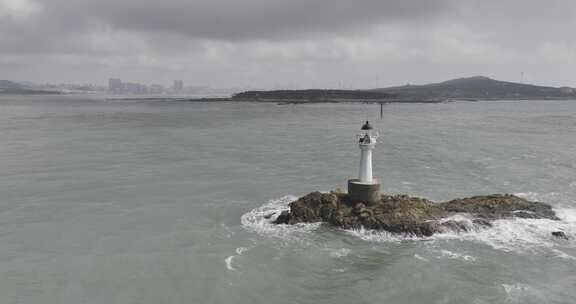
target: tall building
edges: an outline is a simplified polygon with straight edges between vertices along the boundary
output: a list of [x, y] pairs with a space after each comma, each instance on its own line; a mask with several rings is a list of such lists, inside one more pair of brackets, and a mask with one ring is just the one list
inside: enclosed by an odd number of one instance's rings
[[183, 81], [181, 80], [174, 80], [173, 85], [173, 89], [175, 92], [179, 92], [183, 91], [184, 85]]
[[124, 83], [123, 87], [123, 91], [126, 93], [133, 94], [146, 94], [148, 93], [148, 89], [145, 85], [137, 83]]
[[123, 88], [123, 84], [121, 79], [115, 78], [110, 78], [109, 81], [109, 88], [108, 88], [110, 92], [118, 93], [122, 92]]

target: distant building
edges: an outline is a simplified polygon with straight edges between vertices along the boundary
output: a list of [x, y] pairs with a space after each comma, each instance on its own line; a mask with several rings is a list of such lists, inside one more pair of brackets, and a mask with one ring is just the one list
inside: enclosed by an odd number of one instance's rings
[[165, 89], [163, 85], [157, 84], [153, 84], [149, 86], [149, 93], [154, 94], [161, 94], [165, 92]]
[[110, 79], [109, 80], [109, 88], [108, 88], [110, 92], [119, 93], [121, 93], [123, 90], [123, 84], [121, 79], [116, 78], [112, 78]]
[[146, 85], [144, 85], [137, 83], [124, 83], [124, 89], [123, 91], [130, 94], [146, 94], [148, 93], [148, 89]]
[[184, 91], [183, 90], [184, 88], [184, 84], [182, 80], [174, 80], [173, 85], [173, 91], [178, 92]]

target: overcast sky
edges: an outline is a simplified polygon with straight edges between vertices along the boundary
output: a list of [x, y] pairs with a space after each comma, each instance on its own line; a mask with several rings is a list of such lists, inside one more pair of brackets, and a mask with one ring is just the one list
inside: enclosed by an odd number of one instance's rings
[[524, 72], [524, 82], [561, 86], [576, 86], [576, 0], [0, 0], [0, 79], [106, 84], [109, 77], [118, 77], [128, 81], [168, 84], [174, 79], [183, 79], [187, 85], [210, 85], [214, 87], [309, 88], [317, 87], [356, 88], [379, 87], [409, 83], [425, 83], [466, 76], [483, 75], [503, 80], [520, 81]]

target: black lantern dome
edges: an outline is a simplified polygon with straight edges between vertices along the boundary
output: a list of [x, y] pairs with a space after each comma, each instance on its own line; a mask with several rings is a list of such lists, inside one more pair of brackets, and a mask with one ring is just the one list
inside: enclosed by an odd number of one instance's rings
[[362, 126], [361, 130], [372, 130], [373, 128], [369, 122], [370, 121], [366, 121], [364, 125]]

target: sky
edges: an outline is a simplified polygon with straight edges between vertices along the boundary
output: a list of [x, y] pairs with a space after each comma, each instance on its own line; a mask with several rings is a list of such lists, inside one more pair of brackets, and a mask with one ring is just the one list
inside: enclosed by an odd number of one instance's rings
[[107, 84], [108, 78], [116, 77], [135, 82], [169, 84], [175, 79], [183, 79], [187, 85], [208, 85], [213, 87], [272, 88], [352, 88], [357, 89], [437, 82], [460, 77], [481, 75], [503, 80], [557, 86], [576, 86], [576, 0], [225, 0], [0, 0], [0, 78], [21, 81]]

